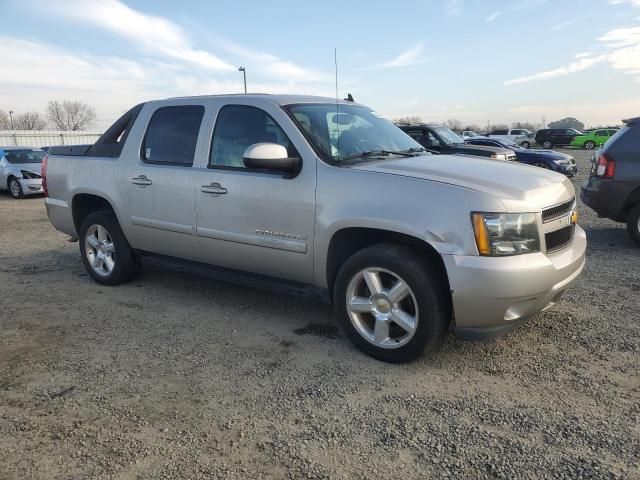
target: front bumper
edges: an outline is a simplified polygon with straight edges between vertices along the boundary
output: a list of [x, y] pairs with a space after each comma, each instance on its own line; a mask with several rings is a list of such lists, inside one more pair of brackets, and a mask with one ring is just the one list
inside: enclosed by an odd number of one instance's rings
[[43, 193], [42, 184], [42, 179], [19, 179], [22, 189], [24, 195], [40, 194]]
[[498, 337], [519, 325], [532, 315], [552, 306], [569, 286], [581, 273], [585, 265], [586, 233], [577, 225], [572, 245], [561, 251], [551, 254], [538, 253], [499, 258], [495, 257], [443, 255], [450, 283], [455, 320], [455, 330], [457, 335], [465, 339], [485, 339]]

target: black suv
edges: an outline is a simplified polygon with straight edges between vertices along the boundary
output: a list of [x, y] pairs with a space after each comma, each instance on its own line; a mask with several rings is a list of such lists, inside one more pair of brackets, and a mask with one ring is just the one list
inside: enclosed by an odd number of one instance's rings
[[606, 217], [619, 222], [626, 222], [629, 234], [638, 245], [640, 245], [640, 117], [624, 120], [625, 126], [609, 139], [602, 150], [595, 153], [593, 157], [593, 163], [589, 180], [581, 189], [581, 197], [584, 203], [590, 207], [601, 217]]
[[415, 140], [426, 149], [431, 152], [441, 154], [462, 154], [480, 156], [501, 160], [516, 161], [516, 156], [513, 151], [502, 147], [496, 147], [482, 146], [466, 144], [463, 139], [450, 129], [444, 126], [399, 124], [395, 124], [401, 129]]
[[550, 149], [556, 146], [566, 146], [570, 144], [575, 137], [580, 135], [583, 133], [571, 128], [554, 128], [550, 129], [542, 129], [537, 131], [535, 137], [536, 143], [546, 149]]

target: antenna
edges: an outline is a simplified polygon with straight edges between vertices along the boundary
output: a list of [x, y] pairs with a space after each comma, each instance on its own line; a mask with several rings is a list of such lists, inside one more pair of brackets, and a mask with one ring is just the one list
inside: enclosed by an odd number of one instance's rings
[[338, 117], [339, 113], [339, 106], [338, 83], [338, 69], [337, 52], [337, 48], [334, 48], [334, 55], [335, 77], [335, 84], [336, 106], [336, 126], [337, 128], [336, 147], [338, 155], [338, 160], [340, 155], [340, 147], [339, 140], [340, 142], [339, 119]]

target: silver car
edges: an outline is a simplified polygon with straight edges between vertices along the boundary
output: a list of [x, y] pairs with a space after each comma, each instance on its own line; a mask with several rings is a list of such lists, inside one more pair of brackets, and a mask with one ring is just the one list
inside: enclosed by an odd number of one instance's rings
[[328, 98], [279, 95], [230, 95], [178, 98], [148, 102], [131, 109], [91, 147], [51, 151], [43, 168], [48, 216], [56, 228], [79, 240], [80, 254], [90, 276], [101, 285], [117, 285], [133, 279], [144, 262], [298, 295], [315, 293], [334, 304], [344, 331], [357, 347], [376, 358], [393, 362], [410, 360], [426, 349], [436, 348], [450, 329], [463, 338], [487, 338], [501, 335], [556, 302], [585, 266], [586, 233], [576, 224], [575, 192], [569, 179], [557, 173], [518, 164], [467, 155], [431, 155], [403, 131], [364, 105]]
[[44, 151], [28, 147], [0, 147], [0, 190], [8, 190], [12, 197], [17, 199], [29, 195], [43, 193], [41, 173], [42, 163], [43, 159], [46, 154]]

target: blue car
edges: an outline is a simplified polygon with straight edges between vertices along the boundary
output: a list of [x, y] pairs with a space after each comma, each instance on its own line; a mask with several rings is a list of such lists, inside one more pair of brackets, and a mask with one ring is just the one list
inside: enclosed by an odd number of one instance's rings
[[562, 153], [550, 150], [526, 149], [515, 143], [508, 140], [498, 139], [487, 137], [473, 137], [465, 140], [465, 142], [474, 145], [506, 148], [512, 150], [516, 155], [517, 162], [552, 170], [571, 177], [577, 173], [577, 168], [575, 160], [572, 156]]

